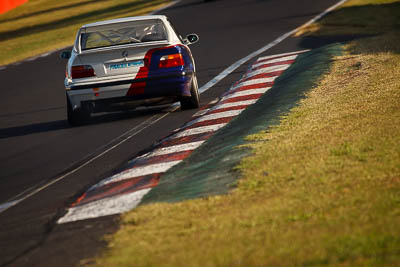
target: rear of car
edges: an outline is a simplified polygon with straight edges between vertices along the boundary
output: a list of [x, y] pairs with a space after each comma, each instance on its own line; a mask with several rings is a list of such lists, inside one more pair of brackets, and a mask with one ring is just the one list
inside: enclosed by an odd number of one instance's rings
[[158, 105], [181, 101], [182, 108], [195, 108], [199, 105], [194, 61], [190, 50], [182, 39], [176, 33], [165, 16], [147, 16], [113, 20], [85, 25], [78, 32], [74, 46], [68, 62], [65, 82], [68, 111], [68, 119], [71, 124], [87, 120], [91, 113], [116, 110], [131, 109], [139, 106]]

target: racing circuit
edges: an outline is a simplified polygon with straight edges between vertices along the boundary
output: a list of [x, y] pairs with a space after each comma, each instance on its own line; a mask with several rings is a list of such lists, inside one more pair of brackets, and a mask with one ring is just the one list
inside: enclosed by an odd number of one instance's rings
[[2, 83], [1, 97], [0, 146], [1, 151], [0, 198], [0, 266], [37, 266], [48, 265], [69, 266], [74, 265], [82, 258], [91, 256], [102, 246], [101, 237], [106, 233], [113, 232], [117, 224], [114, 216], [102, 216], [120, 213], [133, 208], [140, 202], [141, 197], [156, 185], [164, 172], [187, 157], [216, 131], [232, 120], [273, 86], [273, 81], [293, 63], [298, 54], [318, 46], [318, 43], [309, 43], [297, 38], [290, 37], [298, 27], [326, 13], [337, 1], [294, 1], [224, 0], [207, 2], [192, 0], [178, 2], [162, 11], [183, 34], [195, 32], [200, 36], [200, 41], [191, 47], [197, 66], [197, 73], [201, 96], [201, 110], [181, 110], [176, 105], [158, 108], [141, 108], [130, 112], [106, 114], [96, 117], [91, 124], [72, 128], [67, 125], [65, 112], [66, 107], [63, 83], [65, 64], [59, 57], [59, 51], [4, 67], [0, 71], [0, 79]]

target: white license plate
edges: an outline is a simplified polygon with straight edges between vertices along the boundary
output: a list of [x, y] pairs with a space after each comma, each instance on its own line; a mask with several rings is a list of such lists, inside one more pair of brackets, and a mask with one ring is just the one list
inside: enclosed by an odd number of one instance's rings
[[111, 64], [107, 67], [111, 70], [113, 70], [124, 69], [134, 67], [140, 67], [144, 66], [144, 61], [142, 60], [134, 60], [136, 61], [125, 62], [113, 64]]

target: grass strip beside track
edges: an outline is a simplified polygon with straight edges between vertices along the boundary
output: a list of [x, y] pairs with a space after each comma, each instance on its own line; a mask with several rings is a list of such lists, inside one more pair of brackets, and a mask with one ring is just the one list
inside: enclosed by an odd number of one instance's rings
[[279, 77], [275, 80], [274, 87], [264, 94], [257, 103], [248, 107], [240, 116], [233, 120], [225, 127], [220, 130], [205, 143], [193, 152], [189, 158], [172, 168], [161, 177], [159, 184], [146, 195], [142, 200], [144, 204], [163, 201], [174, 202], [213, 195], [228, 193], [234, 186], [239, 177], [239, 172], [233, 170], [239, 164], [241, 159], [250, 154], [250, 150], [239, 146], [246, 143], [246, 136], [257, 133], [279, 123], [279, 117], [287, 113], [304, 95], [313, 85], [314, 81], [329, 69], [332, 57], [342, 53], [341, 45], [329, 45], [321, 49], [316, 49], [309, 53], [300, 54], [294, 63]]
[[130, 16], [144, 15], [165, 5], [171, 2], [170, 0], [82, 0], [57, 1], [51, 0], [31, 0], [15, 9], [0, 15], [0, 60], [0, 66], [15, 62], [44, 53], [72, 45], [77, 31], [84, 24], [97, 21]]
[[[282, 116], [279, 124], [249, 137], [247, 146], [253, 150], [253, 156], [244, 159], [238, 167], [243, 177], [230, 194], [186, 201], [178, 203], [160, 203], [145, 205], [123, 216], [121, 228], [116, 235], [109, 237], [109, 250], [96, 260], [99, 266], [284, 266], [292, 265], [395, 266], [400, 264], [400, 58], [398, 22], [400, 3], [395, 1], [352, 0], [315, 25], [303, 30], [304, 38], [334, 35], [372, 35], [368, 37], [353, 40], [345, 45], [345, 54], [335, 57], [329, 73], [323, 76], [318, 82], [290, 112]], [[350, 30], [343, 25], [357, 25]], [[372, 20], [374, 29], [368, 28]]]

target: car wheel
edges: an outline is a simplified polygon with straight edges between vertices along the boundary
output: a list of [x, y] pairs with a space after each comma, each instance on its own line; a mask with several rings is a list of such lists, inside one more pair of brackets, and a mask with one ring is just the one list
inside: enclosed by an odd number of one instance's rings
[[68, 123], [72, 126], [76, 126], [85, 124], [90, 118], [90, 112], [85, 110], [80, 109], [76, 110], [73, 110], [72, 105], [69, 99], [68, 95], [66, 95], [67, 105], [67, 115]]
[[181, 108], [181, 110], [183, 110], [199, 108], [200, 104], [199, 96], [197, 79], [196, 76], [193, 76], [191, 86], [191, 91], [190, 89], [191, 96], [189, 97], [185, 97], [180, 100]]

